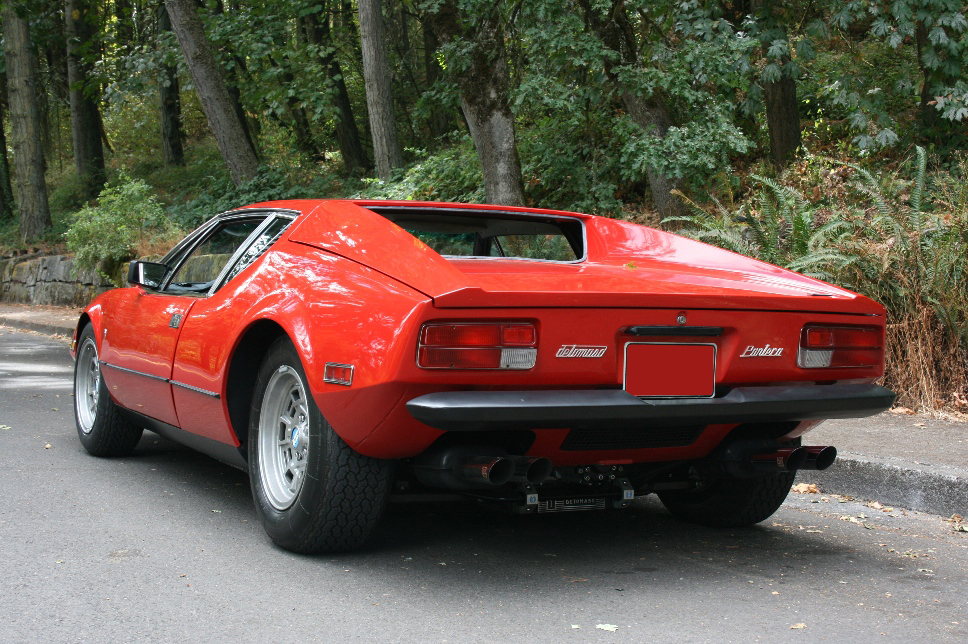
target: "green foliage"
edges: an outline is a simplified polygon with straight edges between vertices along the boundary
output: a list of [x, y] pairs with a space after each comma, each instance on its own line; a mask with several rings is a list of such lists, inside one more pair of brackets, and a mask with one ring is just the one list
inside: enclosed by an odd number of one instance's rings
[[340, 197], [345, 194], [337, 191], [343, 189], [343, 184], [331, 175], [320, 175], [311, 181], [299, 186], [285, 168], [263, 165], [253, 180], [236, 187], [224, 173], [208, 177], [206, 183], [193, 198], [168, 208], [168, 218], [182, 228], [193, 228], [215, 215], [245, 205], [267, 201], [289, 199]]
[[666, 222], [678, 221], [687, 225], [682, 234], [764, 261], [802, 272], [812, 277], [830, 280], [833, 276], [833, 267], [842, 265], [847, 259], [834, 247], [846, 233], [845, 222], [837, 220], [820, 223], [814, 207], [794, 188], [782, 185], [767, 177], [754, 174], [751, 178], [756, 191], [753, 197], [734, 212], [729, 212], [719, 201], [714, 199], [717, 211], [712, 215], [689, 200], [695, 216], [668, 218]]
[[135, 256], [136, 247], [150, 231], [167, 231], [168, 223], [159, 204], [151, 193], [149, 186], [142, 180], [120, 175], [118, 182], [106, 186], [100, 193], [97, 206], [87, 206], [75, 214], [73, 223], [65, 234], [68, 249], [75, 254], [75, 265], [77, 270], [93, 270], [110, 279], [117, 281], [113, 274], [121, 263]]
[[383, 182], [375, 179], [366, 181], [365, 187], [356, 193], [356, 197], [407, 200], [451, 201], [459, 202], [482, 203], [484, 198], [483, 176], [480, 164], [469, 137], [464, 137], [460, 143], [432, 154], [422, 150], [411, 150], [412, 154], [418, 158], [417, 162], [407, 169], [397, 181]]

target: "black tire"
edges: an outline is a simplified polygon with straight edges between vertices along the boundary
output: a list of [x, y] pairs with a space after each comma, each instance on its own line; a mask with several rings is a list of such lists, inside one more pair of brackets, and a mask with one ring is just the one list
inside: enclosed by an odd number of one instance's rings
[[137, 426], [124, 417], [119, 407], [112, 399], [100, 371], [97, 346], [92, 326], [88, 324], [79, 335], [74, 372], [74, 407], [76, 427], [81, 444], [92, 455], [101, 457], [124, 456], [133, 452], [143, 433], [143, 428]]
[[354, 550], [364, 544], [381, 517], [389, 492], [392, 475], [392, 462], [363, 456], [352, 449], [336, 434], [322, 415], [309, 392], [304, 370], [296, 349], [288, 338], [282, 337], [271, 346], [259, 370], [251, 406], [248, 440], [250, 482], [256, 510], [267, 534], [280, 547], [298, 553], [309, 554]]
[[667, 491], [658, 493], [659, 498], [665, 507], [675, 516], [690, 522], [713, 527], [733, 528], [753, 525], [770, 517], [781, 505], [791, 489], [795, 476], [793, 472], [784, 472], [776, 475], [758, 478], [744, 479], [728, 478], [708, 482], [705, 486], [689, 491]]

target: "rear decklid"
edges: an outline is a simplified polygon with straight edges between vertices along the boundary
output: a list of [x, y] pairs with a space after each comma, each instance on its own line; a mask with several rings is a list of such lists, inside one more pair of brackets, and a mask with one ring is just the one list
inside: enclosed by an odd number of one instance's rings
[[[781, 268], [673, 234], [618, 220], [564, 212], [455, 204], [424, 204], [412, 202], [364, 202], [324, 201], [290, 233], [290, 240], [317, 246], [369, 266], [431, 297], [436, 308], [615, 307], [803, 311], [881, 315], [884, 309], [867, 298]], [[493, 229], [495, 220], [551, 222], [563, 229], [574, 249], [574, 259], [567, 261], [475, 255], [442, 256], [407, 230], [423, 216], [436, 219], [438, 235], [467, 220], [470, 233], [484, 231], [482, 221]]]

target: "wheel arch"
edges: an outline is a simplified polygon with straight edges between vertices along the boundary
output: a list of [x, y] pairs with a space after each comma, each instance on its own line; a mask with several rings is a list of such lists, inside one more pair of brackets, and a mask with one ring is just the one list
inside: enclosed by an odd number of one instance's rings
[[290, 336], [278, 322], [268, 319], [261, 319], [249, 326], [239, 340], [231, 357], [226, 382], [226, 404], [232, 429], [243, 446], [248, 439], [249, 419], [252, 397], [260, 365], [273, 342], [283, 336]]

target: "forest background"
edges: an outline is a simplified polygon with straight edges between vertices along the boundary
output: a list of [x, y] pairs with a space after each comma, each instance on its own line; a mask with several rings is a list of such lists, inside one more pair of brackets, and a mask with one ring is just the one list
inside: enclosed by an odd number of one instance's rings
[[552, 0], [6, 0], [2, 4], [3, 65], [0, 76], [0, 256], [71, 250], [83, 266], [106, 270], [133, 256], [161, 253], [185, 232], [220, 211], [267, 199], [359, 197], [487, 202], [582, 211], [663, 227], [845, 286], [881, 301], [888, 309], [888, 370], [886, 381], [906, 406], [958, 414], [968, 411], [968, 3], [955, 0], [732, 1]]

